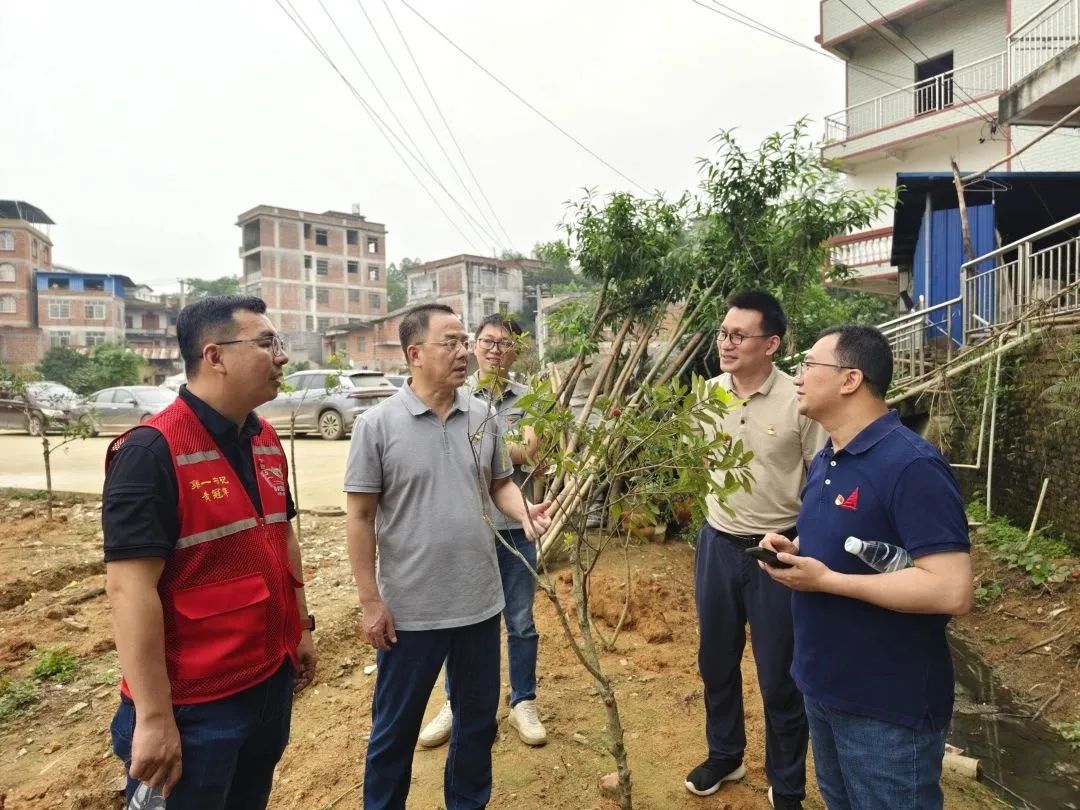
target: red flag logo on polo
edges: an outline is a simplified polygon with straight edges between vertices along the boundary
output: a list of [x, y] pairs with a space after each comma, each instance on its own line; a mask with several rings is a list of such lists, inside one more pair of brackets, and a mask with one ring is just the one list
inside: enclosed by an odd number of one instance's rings
[[843, 495], [837, 495], [835, 501], [835, 505], [841, 508], [848, 509], [853, 511], [857, 510], [859, 490], [857, 486], [850, 495], [845, 498]]

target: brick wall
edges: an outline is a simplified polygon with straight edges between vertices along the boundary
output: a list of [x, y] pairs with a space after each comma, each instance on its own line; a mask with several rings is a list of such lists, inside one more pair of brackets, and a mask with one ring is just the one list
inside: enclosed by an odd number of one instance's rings
[[[1080, 330], [1073, 328], [1058, 330], [1047, 340], [1036, 340], [1006, 356], [1002, 366], [1002, 394], [998, 403], [992, 494], [992, 512], [1006, 516], [1021, 528], [1029, 526], [1037, 503], [1043, 479], [1049, 477], [1050, 481], [1039, 521], [1040, 526], [1050, 525], [1052, 534], [1064, 537], [1080, 552], [1080, 480], [1080, 425], [1062, 426], [1053, 424], [1061, 417], [1052, 402], [1040, 394], [1071, 370], [1062, 362], [1063, 351], [1080, 339]], [[958, 475], [968, 500], [985, 491], [986, 472], [985, 468], [979, 471], [959, 470]], [[969, 463], [973, 461], [979, 421], [978, 413], [969, 419], [966, 457], [950, 460]], [[1074, 374], [1080, 371], [1074, 363], [1071, 369]]]
[[0, 362], [10, 367], [32, 366], [39, 362], [45, 351], [44, 336], [42, 330], [35, 328], [22, 328], [2, 326], [0, 330]]

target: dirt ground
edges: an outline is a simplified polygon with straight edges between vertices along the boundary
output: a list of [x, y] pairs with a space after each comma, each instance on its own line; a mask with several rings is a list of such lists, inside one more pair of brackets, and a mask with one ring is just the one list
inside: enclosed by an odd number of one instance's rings
[[[35, 650], [63, 645], [78, 657], [76, 678], [66, 685], [42, 680], [38, 702], [0, 724], [0, 808], [120, 808], [122, 766], [110, 753], [108, 726], [117, 701], [118, 663], [112, 640], [100, 553], [99, 504], [68, 501], [52, 524], [44, 521], [42, 503], [0, 492], [0, 678], [27, 679], [35, 661]], [[615, 652], [603, 656], [603, 668], [614, 678], [631, 758], [636, 808], [744, 810], [768, 807], [762, 761], [762, 715], [749, 647], [743, 666], [748, 738], [747, 778], [704, 800], [692, 796], [682, 787], [685, 775], [704, 754], [702, 693], [695, 663], [696, 633], [692, 596], [692, 552], [682, 543], [636, 547], [630, 558], [634, 581], [632, 625], [620, 635]], [[272, 808], [357, 808], [374, 675], [364, 675], [375, 654], [355, 638], [358, 614], [345, 551], [342, 518], [304, 516], [305, 577], [313, 610], [320, 616], [316, 639], [321, 658], [318, 682], [298, 699], [294, 710], [292, 741], [278, 769]], [[541, 638], [538, 699], [551, 742], [538, 750], [524, 746], [502, 716], [494, 754], [493, 808], [606, 810], [614, 805], [599, 798], [596, 780], [614, 767], [604, 748], [604, 711], [587, 676], [565, 646], [552, 606], [541, 595], [536, 612]], [[1051, 719], [1075, 719], [1080, 713], [1075, 675], [1076, 651], [1068, 652], [1065, 635], [1046, 652], [1018, 656], [1022, 647], [1052, 633], [1058, 624], [1037, 624], [1055, 606], [1072, 605], [1063, 615], [1080, 616], [1075, 586], [1057, 597], [1015, 593], [960, 623], [963, 633], [1035, 703], [1061, 681], [1063, 691], [1043, 712]], [[416, 752], [410, 808], [433, 810], [442, 807], [441, 783], [446, 748]], [[601, 569], [594, 594], [598, 610], [614, 619], [621, 608], [622, 559], [614, 554]], [[947, 808], [988, 808], [1005, 806], [979, 783], [947, 777]], [[809, 808], [822, 808], [811, 773]], [[442, 697], [437, 689], [428, 714], [436, 712]], [[977, 565], [990, 565], [982, 554]]]

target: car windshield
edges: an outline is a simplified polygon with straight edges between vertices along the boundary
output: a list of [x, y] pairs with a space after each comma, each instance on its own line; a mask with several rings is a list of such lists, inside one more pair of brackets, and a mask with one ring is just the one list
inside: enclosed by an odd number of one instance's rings
[[41, 383], [33, 383], [27, 386], [28, 391], [32, 397], [38, 400], [43, 401], [77, 400], [79, 398], [77, 394], [69, 388], [61, 384], [48, 382]]
[[382, 374], [355, 374], [351, 375], [343, 375], [342, 380], [343, 384], [356, 388], [393, 387], [388, 379]]

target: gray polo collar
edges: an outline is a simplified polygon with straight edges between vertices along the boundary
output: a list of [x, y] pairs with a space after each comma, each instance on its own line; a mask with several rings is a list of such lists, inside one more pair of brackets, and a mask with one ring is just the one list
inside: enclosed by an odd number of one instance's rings
[[[430, 411], [430, 407], [425, 403], [412, 391], [409, 381], [405, 381], [400, 390], [406, 409], [414, 416], [419, 416]], [[451, 410], [457, 410], [465, 413], [469, 413], [469, 395], [460, 388], [455, 391], [454, 402]]]
[[[512, 379], [508, 378], [503, 388], [503, 395], [497, 402], [501, 402], [511, 395], [516, 398], [524, 395], [528, 390], [527, 386]], [[465, 386], [474, 396], [485, 395], [490, 399], [490, 393], [489, 389], [480, 385], [479, 378], [479, 372], [476, 372], [467, 378]]]

